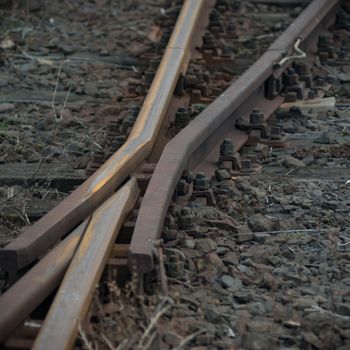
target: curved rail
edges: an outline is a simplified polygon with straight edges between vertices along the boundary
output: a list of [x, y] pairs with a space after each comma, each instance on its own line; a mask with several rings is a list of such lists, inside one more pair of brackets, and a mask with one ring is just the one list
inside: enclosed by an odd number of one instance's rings
[[249, 114], [251, 110], [257, 106], [262, 109], [266, 116], [271, 115], [284, 100], [280, 97], [276, 97], [272, 100], [265, 98], [264, 94], [266, 81], [270, 78], [280, 76], [291, 62], [286, 62], [282, 68], [275, 69], [275, 63], [279, 62], [284, 55], [292, 51], [296, 39], [301, 38], [304, 50], [310, 52], [317, 42], [317, 36], [322, 29], [327, 27], [332, 20], [340, 0], [314, 0], [303, 12], [271, 46], [263, 56], [245, 73], [224, 92], [185, 128], [167, 144], [153, 174], [140, 207], [139, 213], [129, 250], [129, 264], [136, 268], [141, 276], [153, 269], [153, 242], [160, 237], [167, 210], [178, 181], [186, 168], [194, 169], [216, 163], [219, 152], [218, 148], [220, 143], [228, 136], [233, 138], [237, 150], [243, 145], [247, 137], [244, 133], [234, 128], [235, 120], [240, 116]]
[[24, 232], [17, 238], [0, 251], [0, 266], [8, 272], [12, 281], [16, 279], [17, 271], [29, 264], [45, 252], [62, 237], [83, 220], [115, 190], [140, 164], [150, 153], [154, 144], [179, 76], [185, 69], [189, 59], [189, 52], [191, 47], [193, 31], [201, 17], [202, 9], [212, 0], [186, 0], [183, 6], [175, 27], [156, 74], [129, 138], [123, 146], [100, 168], [87, 180], [56, 207]]

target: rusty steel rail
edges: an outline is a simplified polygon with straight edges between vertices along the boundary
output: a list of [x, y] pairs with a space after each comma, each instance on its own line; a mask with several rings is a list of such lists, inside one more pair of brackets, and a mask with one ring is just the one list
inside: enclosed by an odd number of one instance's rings
[[283, 67], [275, 68], [275, 66], [284, 56], [292, 54], [293, 47], [297, 39], [301, 38], [302, 48], [309, 53], [316, 52], [317, 37], [321, 30], [327, 28], [335, 18], [335, 12], [340, 4], [340, 0], [314, 0], [277, 40], [272, 44], [264, 55], [247, 71], [212, 103], [185, 128], [166, 145], [148, 186], [140, 207], [133, 236], [129, 249], [129, 266], [136, 269], [141, 277], [153, 269], [153, 255], [154, 241], [160, 237], [168, 207], [181, 175], [185, 169], [198, 170], [212, 167], [217, 163], [219, 152], [219, 146], [223, 139], [228, 137], [232, 138], [237, 150], [247, 141], [247, 135], [234, 127], [237, 117], [246, 116], [257, 106], [265, 113], [265, 117], [269, 116], [283, 103], [283, 98], [279, 96], [269, 99], [265, 97], [266, 86], [269, 81], [279, 77], [291, 62], [286, 62]]
[[18, 326], [22, 323], [31, 312], [43, 302], [46, 297], [58, 286], [77, 248], [89, 221], [85, 220], [59, 244], [28, 272], [4, 293], [0, 298], [0, 343]]
[[150, 153], [155, 142], [180, 74], [185, 72], [189, 60], [192, 47], [192, 35], [204, 8], [213, 2], [212, 0], [186, 0], [183, 6], [175, 27], [160, 64], [132, 131], [125, 144], [87, 180], [51, 211], [30, 227], [12, 242], [0, 250], [0, 267], [7, 271], [12, 282], [17, 278], [17, 272], [32, 262], [38, 257], [42, 255], [61, 238], [94, 211], [110, 194], [114, 190], [133, 172]]
[[121, 227], [126, 217], [133, 208], [139, 196], [139, 189], [135, 179], [131, 179], [128, 183], [121, 187], [116, 194], [102, 204], [93, 214], [83, 238], [59, 288], [52, 305], [32, 349], [68, 349], [72, 347], [78, 330], [79, 323], [85, 316], [91, 301], [94, 289], [99, 280], [108, 257]]

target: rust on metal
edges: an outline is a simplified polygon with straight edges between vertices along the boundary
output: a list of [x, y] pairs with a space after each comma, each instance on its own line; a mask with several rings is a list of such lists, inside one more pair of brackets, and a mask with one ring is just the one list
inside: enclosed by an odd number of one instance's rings
[[52, 305], [32, 349], [70, 349], [74, 342], [77, 333], [79, 321], [85, 316], [91, 301], [94, 289], [102, 273], [107, 260], [113, 247], [114, 242], [125, 219], [133, 208], [139, 196], [139, 190], [135, 179], [132, 179], [120, 189], [110, 198], [106, 201], [94, 212], [84, 235], [56, 295]]
[[[153, 174], [140, 207], [139, 213], [129, 250], [129, 266], [137, 269], [141, 276], [153, 269], [153, 242], [160, 236], [168, 206], [182, 173], [185, 168], [201, 170], [207, 166], [213, 167], [219, 153], [219, 146], [224, 138], [232, 138], [237, 149], [241, 147], [247, 139], [247, 134], [234, 128], [235, 119], [243, 115], [248, 115], [254, 107], [259, 107], [266, 116], [271, 115], [284, 100], [280, 97], [269, 99], [265, 98], [265, 83], [269, 77], [281, 75], [284, 69], [275, 70], [274, 66], [286, 53], [291, 51], [297, 38], [302, 38], [304, 51], [307, 43], [317, 42], [316, 37], [323, 28], [328, 27], [340, 2], [339, 0], [315, 0], [306, 9], [270, 47], [260, 59], [175, 137], [167, 144]], [[204, 160], [202, 155], [206, 155]]]
[[0, 250], [0, 266], [8, 272], [12, 281], [16, 279], [18, 270], [23, 268], [41, 255], [77, 224], [90, 214], [99, 205], [124, 181], [127, 176], [131, 174], [150, 153], [154, 144], [170, 100], [175, 88], [180, 73], [184, 71], [189, 61], [193, 30], [201, 18], [202, 8], [213, 1], [195, 0], [186, 0], [184, 4], [164, 55], [133, 129], [126, 143], [100, 168], [86, 181], [57, 206], [4, 248]]
[[85, 220], [70, 234], [10, 288], [4, 294], [0, 296], [0, 343], [47, 297], [59, 284], [71, 260], [83, 234], [88, 224], [89, 220]]

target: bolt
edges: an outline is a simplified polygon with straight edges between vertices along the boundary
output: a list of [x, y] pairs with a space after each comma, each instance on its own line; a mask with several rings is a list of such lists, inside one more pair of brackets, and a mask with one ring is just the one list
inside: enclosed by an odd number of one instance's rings
[[215, 23], [220, 22], [220, 12], [217, 10], [215, 9], [214, 8], [210, 14], [210, 21], [211, 23]]
[[250, 114], [250, 124], [260, 124], [264, 123], [264, 114], [258, 109], [253, 109], [253, 110]]
[[234, 153], [234, 145], [231, 139], [224, 139], [224, 140], [220, 146], [220, 156], [232, 156]]
[[209, 190], [210, 186], [209, 179], [203, 172], [198, 172], [196, 176], [193, 181], [193, 187], [194, 191], [202, 191]]
[[193, 228], [195, 226], [194, 221], [194, 216], [190, 208], [188, 207], [184, 207], [181, 211], [178, 221], [179, 228], [185, 230]]
[[180, 179], [177, 185], [177, 189], [176, 190], [177, 195], [182, 196], [186, 196], [189, 191], [189, 185], [185, 179]]
[[189, 113], [187, 108], [181, 107], [180, 107], [175, 114], [175, 123], [177, 127], [185, 127], [187, 124], [189, 120]]
[[167, 263], [166, 264], [166, 268], [167, 276], [171, 277], [172, 278], [177, 278], [184, 275], [184, 262], [180, 261], [174, 257], [173, 258], [169, 258]]
[[328, 52], [324, 51], [318, 53], [319, 59], [321, 63], [322, 64], [328, 63], [327, 62], [329, 59], [330, 58]]
[[203, 46], [206, 48], [212, 49], [215, 48], [215, 38], [212, 33], [206, 32], [203, 38]]

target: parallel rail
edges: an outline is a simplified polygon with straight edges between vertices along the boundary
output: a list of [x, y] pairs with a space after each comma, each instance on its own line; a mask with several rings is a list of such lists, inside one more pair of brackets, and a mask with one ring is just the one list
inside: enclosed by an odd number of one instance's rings
[[[0, 252], [0, 266], [8, 271], [14, 282], [18, 272], [39, 257], [71, 231], [70, 235], [48, 254], [4, 294], [0, 298], [0, 306], [5, 312], [0, 315], [0, 341], [4, 340], [52, 290], [58, 286], [69, 261], [73, 258], [34, 346], [35, 349], [70, 349], [76, 334], [79, 320], [83, 318], [90, 302], [94, 286], [99, 279], [123, 220], [133, 207], [139, 194], [133, 174], [149, 155], [154, 147], [179, 76], [185, 73], [193, 43], [193, 33], [204, 15], [215, 2], [211, 0], [186, 0], [163, 58], [131, 134], [125, 145], [115, 154], [90, 178], [60, 204]], [[267, 88], [279, 79], [292, 62], [286, 62], [281, 68], [274, 65], [287, 55], [291, 55], [295, 41], [301, 37], [303, 50], [309, 53], [315, 52], [315, 43], [320, 32], [331, 24], [340, 0], [315, 0], [291, 25], [283, 35], [273, 43], [262, 57], [185, 128], [167, 144], [155, 169], [142, 200], [128, 252], [128, 267], [137, 270], [140, 279], [154, 268], [154, 241], [160, 237], [166, 213], [181, 175], [187, 169], [194, 171], [205, 169], [210, 174], [215, 167], [220, 143], [227, 137], [233, 138], [236, 149], [241, 148], [248, 138], [246, 133], [233, 127], [238, 117], [247, 116], [255, 106], [260, 108], [267, 119], [285, 99], [280, 94], [284, 86], [280, 86], [274, 97], [266, 96]], [[20, 290], [25, 288], [31, 278], [36, 278], [45, 270], [42, 280], [21, 296]], [[16, 315], [12, 314], [9, 305], [14, 295], [23, 299], [16, 308]], [[45, 264], [51, 264], [62, 252], [62, 259], [48, 273], [45, 269]], [[129, 175], [132, 179], [120, 188], [120, 186]]]

